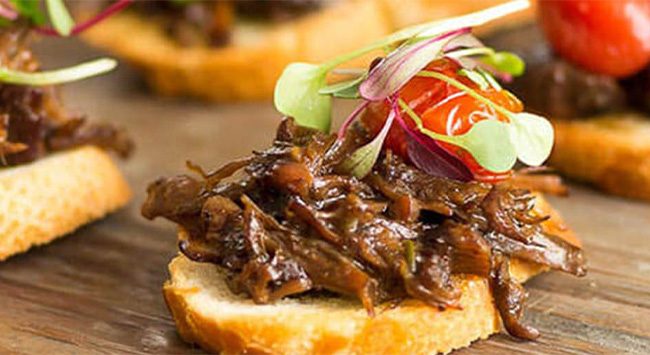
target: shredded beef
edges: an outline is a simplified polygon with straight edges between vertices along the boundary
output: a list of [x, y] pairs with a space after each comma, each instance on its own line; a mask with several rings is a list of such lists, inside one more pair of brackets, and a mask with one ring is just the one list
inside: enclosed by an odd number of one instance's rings
[[[52, 87], [37, 87], [18, 85], [0, 84], [0, 165], [16, 165], [31, 162], [43, 156], [49, 152], [58, 151], [89, 144], [113, 151], [124, 157], [128, 156], [132, 148], [132, 142], [125, 132], [108, 124], [88, 124], [83, 117], [71, 116], [64, 111], [56, 89]], [[40, 67], [28, 47], [30, 34], [27, 26], [11, 26], [0, 29], [0, 65], [11, 69], [25, 71], [36, 71]]]
[[475, 182], [467, 183], [431, 176], [407, 164], [389, 151], [384, 153], [369, 175], [361, 180], [340, 172], [341, 158], [364, 142], [364, 128], [354, 125], [342, 143], [336, 137], [296, 126], [292, 119], [285, 119], [280, 126], [272, 147], [208, 173], [190, 164], [201, 175], [198, 179], [185, 175], [160, 179], [149, 186], [142, 212], [146, 218], [164, 217], [179, 224], [183, 231], [179, 245], [182, 252], [193, 261], [214, 263], [228, 270], [230, 288], [235, 292], [249, 295], [256, 303], [267, 303], [285, 297], [321, 290], [358, 298], [371, 315], [378, 303], [413, 298], [439, 308], [460, 307], [459, 275], [475, 275], [489, 280], [500, 313], [509, 332], [517, 337], [532, 338], [538, 334], [531, 328], [520, 323], [526, 291], [509, 276], [508, 261], [514, 257], [578, 275], [586, 273], [582, 251], [558, 237], [545, 233], [540, 224], [546, 217], [533, 215], [534, 196], [528, 191], [511, 184], [492, 185]]

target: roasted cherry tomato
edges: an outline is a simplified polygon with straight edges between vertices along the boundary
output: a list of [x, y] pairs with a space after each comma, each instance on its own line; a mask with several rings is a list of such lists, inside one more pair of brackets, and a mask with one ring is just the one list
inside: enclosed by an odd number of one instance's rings
[[[437, 79], [422, 77], [414, 77], [399, 91], [399, 97], [406, 102], [422, 120], [424, 127], [434, 132], [449, 135], [460, 135], [469, 131], [474, 124], [484, 119], [495, 119], [506, 122], [507, 118], [482, 102], [478, 101], [462, 91]], [[495, 103], [513, 112], [521, 112], [523, 108], [521, 102], [505, 90], [498, 90], [491, 88], [483, 91], [473, 82], [467, 78], [458, 74], [460, 67], [457, 63], [447, 59], [441, 59], [428, 65], [426, 70], [437, 71], [460, 81]], [[477, 180], [494, 182], [502, 180], [510, 176], [510, 172], [502, 173], [491, 172], [481, 167], [470, 154], [463, 149], [447, 143], [439, 143], [442, 147], [465, 163], [474, 175]], [[370, 106], [362, 117], [362, 121], [374, 134], [380, 130], [389, 112], [389, 107], [387, 103], [378, 103]], [[391, 129], [385, 143], [386, 148], [405, 158], [408, 157], [406, 141], [406, 134], [396, 122]], [[414, 127], [415, 123], [404, 113], [401, 118], [410, 126]]]
[[623, 77], [631, 75], [643, 69], [650, 61], [650, 0], [539, 0], [539, 12], [542, 26], [553, 48], [566, 59], [588, 70], [616, 77]]

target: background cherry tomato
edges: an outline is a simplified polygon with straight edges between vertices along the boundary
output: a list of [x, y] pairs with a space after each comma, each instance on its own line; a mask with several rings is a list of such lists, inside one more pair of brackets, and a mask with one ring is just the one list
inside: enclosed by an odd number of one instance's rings
[[619, 77], [629, 76], [643, 69], [650, 61], [650, 0], [539, 0], [539, 12], [542, 27], [553, 48], [566, 59], [588, 70], [598, 73]]
[[[508, 121], [506, 117], [496, 112], [492, 108], [468, 95], [464, 92], [437, 79], [421, 77], [415, 77], [400, 90], [399, 95], [421, 118], [425, 127], [433, 132], [449, 135], [460, 135], [469, 131], [474, 124], [484, 119], [495, 119], [503, 121]], [[483, 91], [473, 82], [467, 78], [456, 74], [461, 67], [451, 60], [443, 59], [429, 64], [427, 70], [437, 71], [462, 82], [497, 104], [514, 112], [520, 112], [523, 108], [521, 102], [504, 90], [498, 91], [492, 88]], [[465, 163], [472, 172], [477, 180], [486, 181], [499, 181], [509, 176], [511, 172], [503, 173], [496, 173], [488, 171], [481, 167], [470, 154], [461, 148], [450, 144], [440, 143], [442, 147]], [[389, 108], [386, 103], [372, 104], [362, 117], [362, 121], [374, 134], [380, 130], [389, 112]], [[386, 148], [405, 158], [408, 157], [406, 141], [406, 134], [398, 125], [394, 124], [385, 142]], [[405, 114], [404, 119], [409, 126], [416, 126]]]

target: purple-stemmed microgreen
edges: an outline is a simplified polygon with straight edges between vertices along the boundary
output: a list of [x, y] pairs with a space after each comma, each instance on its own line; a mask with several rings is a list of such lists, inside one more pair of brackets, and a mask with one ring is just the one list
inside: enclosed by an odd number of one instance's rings
[[[364, 100], [345, 121], [338, 133], [342, 139], [348, 127], [371, 102], [387, 101], [391, 108], [389, 115], [379, 133], [368, 143], [360, 148], [344, 161], [342, 167], [358, 178], [365, 176], [371, 169], [380, 153], [385, 139], [395, 119], [409, 135], [407, 148], [409, 156], [422, 169], [432, 174], [441, 174], [461, 180], [469, 178], [469, 169], [458, 159], [439, 146], [437, 142], [443, 142], [465, 149], [484, 169], [497, 173], [506, 172], [512, 168], [518, 159], [527, 165], [540, 165], [549, 155], [553, 140], [552, 126], [545, 118], [528, 113], [514, 113], [494, 103], [460, 81], [438, 72], [425, 70], [426, 66], [434, 60], [446, 57], [459, 63], [462, 68], [458, 74], [469, 78], [482, 90], [503, 90], [490, 73], [504, 77], [519, 75], [524, 71], [523, 61], [514, 54], [496, 51], [486, 47], [469, 33], [470, 28], [527, 7], [527, 1], [514, 1], [476, 13], [408, 28], [388, 36], [372, 44], [319, 65], [303, 63], [293, 63], [286, 68], [276, 85], [274, 101], [278, 111], [294, 118], [298, 124], [328, 131], [330, 127], [331, 97], [355, 99], [360, 97]], [[481, 102], [507, 118], [508, 122], [490, 119], [477, 122], [465, 134], [453, 136], [442, 134], [426, 129], [418, 116], [398, 94], [399, 90], [416, 75], [440, 80]], [[340, 65], [357, 57], [385, 48], [394, 48], [369, 71], [354, 70], [352, 79], [327, 86], [325, 78]], [[402, 121], [402, 111], [415, 123], [416, 129], [412, 129]]]
[[343, 139], [347, 130], [352, 123], [357, 117], [359, 115], [369, 106], [370, 102], [364, 100], [361, 104], [356, 107], [352, 112], [344, 121], [341, 125], [337, 134], [339, 139]]
[[432, 58], [438, 58], [442, 56], [443, 49], [451, 39], [469, 32], [470, 28], [464, 28], [413, 44], [404, 45], [400, 50], [394, 51], [371, 70], [367, 79], [358, 87], [362, 98], [372, 101], [378, 101], [386, 98], [396, 92], [428, 64], [431, 62]]
[[[529, 2], [525, 0], [516, 0], [473, 13], [444, 20], [440, 20], [410, 27], [394, 33], [371, 44], [349, 53], [344, 54], [319, 65], [304, 63], [293, 63], [286, 67], [276, 84], [274, 95], [274, 102], [277, 110], [286, 115], [293, 117], [298, 124], [326, 131], [331, 127], [331, 95], [319, 93], [326, 85], [326, 76], [333, 70], [342, 64], [354, 59], [373, 52], [392, 47], [408, 40], [407, 46], [416, 46], [419, 41], [428, 41], [439, 36], [465, 28], [475, 27], [515, 12], [523, 10], [529, 7]], [[400, 78], [400, 83], [405, 78]]]
[[[99, 13], [91, 18], [74, 26], [70, 31], [70, 35], [77, 35], [100, 22], [128, 7], [134, 0], [117, 0]], [[37, 27], [36, 31], [44, 35], [57, 36], [61, 35], [55, 28], [45, 27]], [[37, 3], [39, 1], [31, 0], [26, 0]], [[37, 24], [42, 24], [38, 22], [34, 22]]]
[[413, 164], [428, 174], [435, 176], [446, 177], [457, 180], [464, 181], [468, 181], [472, 179], [473, 175], [467, 166], [456, 157], [452, 155], [439, 145], [438, 142], [421, 133], [417, 128], [411, 128], [404, 120], [400, 112], [396, 117], [396, 121], [402, 129], [407, 135], [407, 153], [409, 158]]

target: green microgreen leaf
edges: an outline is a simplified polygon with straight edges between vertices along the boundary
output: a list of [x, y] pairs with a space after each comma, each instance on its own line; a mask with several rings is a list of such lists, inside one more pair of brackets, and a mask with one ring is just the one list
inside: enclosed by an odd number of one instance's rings
[[327, 86], [319, 90], [320, 95], [331, 95], [338, 98], [349, 99], [358, 99], [360, 96], [359, 91], [359, 87], [361, 83], [366, 79], [367, 76], [365, 72], [364, 74], [354, 79], [337, 83], [332, 85]]
[[516, 162], [518, 156], [517, 151], [510, 138], [510, 130], [508, 124], [497, 120], [482, 120], [473, 125], [471, 129], [466, 134], [459, 136], [460, 142], [458, 145], [462, 147], [472, 155], [479, 165], [490, 171], [498, 173], [510, 170]]
[[360, 86], [359, 90], [362, 97], [368, 100], [375, 101], [381, 100], [393, 94], [404, 85], [415, 75], [434, 59], [440, 57], [444, 47], [451, 38], [443, 39], [434, 38], [427, 41], [407, 45], [389, 55], [370, 72], [367, 79]]
[[419, 131], [433, 139], [452, 144], [464, 149], [473, 156], [477, 163], [487, 170], [498, 173], [510, 170], [514, 165], [517, 159], [517, 152], [510, 139], [510, 132], [508, 124], [495, 120], [484, 120], [477, 123], [465, 134], [456, 136], [450, 136], [434, 132], [425, 128], [419, 116], [400, 98], [399, 103], [400, 107], [404, 110], [415, 123]]
[[105, 58], [99, 59], [63, 69], [39, 72], [25, 72], [17, 71], [5, 68], [0, 68], [0, 82], [12, 84], [36, 86], [52, 85], [65, 83], [79, 80], [105, 73], [115, 68], [117, 64], [116, 60]]
[[286, 67], [276, 84], [274, 96], [274, 103], [277, 110], [286, 115], [294, 118], [299, 125], [310, 127], [323, 131], [328, 132], [331, 124], [331, 97], [329, 96], [320, 94], [319, 91], [325, 86], [326, 80], [327, 70], [321, 66], [305, 63], [292, 63]]
[[379, 156], [385, 139], [390, 130], [396, 114], [395, 110], [391, 110], [391, 111], [385, 122], [383, 127], [377, 136], [370, 142], [359, 148], [346, 159], [340, 166], [343, 170], [360, 179], [366, 176], [371, 170]]
[[46, 22], [46, 18], [41, 10], [40, 5], [40, 1], [32, 0], [9, 0], [14, 6], [19, 14], [23, 17], [27, 18], [31, 22], [36, 25], [42, 25]]
[[513, 53], [509, 52], [495, 52], [485, 56], [481, 60], [486, 64], [492, 67], [498, 71], [510, 74], [514, 76], [519, 76], [523, 74], [525, 70], [525, 63], [520, 57]]
[[551, 153], [554, 139], [554, 131], [550, 122], [543, 117], [529, 113], [523, 112], [513, 114], [514, 118], [511, 121], [511, 128], [510, 132], [512, 141], [515, 146], [518, 153], [518, 159], [522, 162], [530, 166], [538, 166], [544, 163]]
[[61, 36], [69, 36], [73, 29], [75, 24], [65, 5], [62, 0], [46, 0], [46, 3], [52, 25]]
[[[554, 137], [553, 128], [549, 121], [543, 117], [527, 113], [514, 113], [493, 102], [456, 80], [438, 72], [428, 71], [421, 71], [419, 75], [436, 78], [446, 82], [464, 91], [469, 95], [478, 100], [488, 105], [500, 113], [508, 117], [510, 124], [506, 125], [509, 129], [509, 138], [505, 139], [515, 148], [516, 154], [520, 161], [528, 165], [535, 166], [541, 165], [549, 156], [553, 145]], [[479, 158], [475, 157], [480, 164]]]

